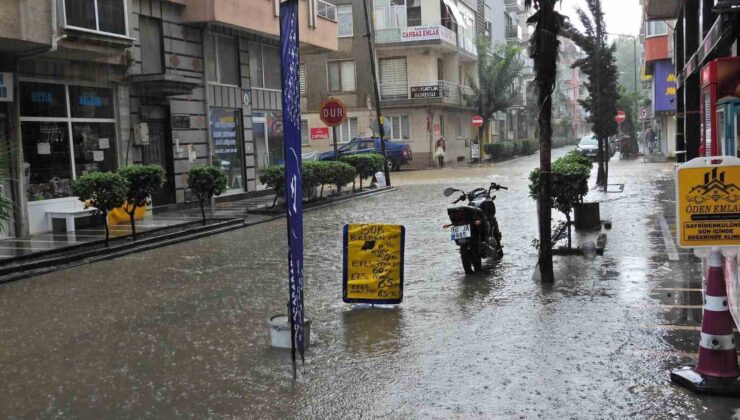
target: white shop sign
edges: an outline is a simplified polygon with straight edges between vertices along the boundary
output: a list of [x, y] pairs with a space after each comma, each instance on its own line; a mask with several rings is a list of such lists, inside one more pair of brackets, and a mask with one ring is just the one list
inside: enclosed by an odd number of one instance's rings
[[427, 25], [423, 26], [418, 26], [408, 27], [401, 30], [401, 42], [407, 42], [429, 40], [443, 40], [452, 44], [456, 43], [453, 33], [440, 25]]
[[14, 77], [13, 73], [7, 72], [0, 72], [0, 102], [12, 102], [14, 99], [13, 91], [14, 83]]

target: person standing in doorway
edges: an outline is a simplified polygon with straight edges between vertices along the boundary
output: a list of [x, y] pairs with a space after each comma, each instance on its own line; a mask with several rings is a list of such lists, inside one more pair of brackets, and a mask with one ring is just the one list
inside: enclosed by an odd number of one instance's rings
[[440, 168], [444, 168], [444, 164], [446, 148], [446, 143], [443, 137], [440, 137], [437, 141], [434, 156], [438, 161]]
[[645, 137], [649, 152], [650, 153], [654, 152], [653, 151], [655, 140], [655, 133], [652, 127], [649, 127], [647, 131]]

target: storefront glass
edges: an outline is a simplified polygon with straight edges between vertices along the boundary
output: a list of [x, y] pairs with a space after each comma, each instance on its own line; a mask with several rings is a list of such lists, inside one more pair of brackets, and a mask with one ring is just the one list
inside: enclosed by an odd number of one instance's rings
[[210, 122], [214, 156], [213, 157], [213, 164], [219, 166], [226, 172], [229, 192], [240, 192], [244, 190], [242, 158], [240, 113], [238, 110], [216, 109], [212, 109], [210, 113]]
[[77, 176], [97, 171], [114, 171], [117, 167], [117, 148], [112, 89], [96, 87], [21, 81], [20, 86], [21, 130], [24, 165], [23, 170], [28, 202], [73, 196], [72, 183]]

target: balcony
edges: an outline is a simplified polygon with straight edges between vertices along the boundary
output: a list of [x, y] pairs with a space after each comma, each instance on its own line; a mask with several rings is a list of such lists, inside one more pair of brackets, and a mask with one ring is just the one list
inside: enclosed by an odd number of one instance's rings
[[381, 83], [379, 87], [381, 99], [385, 106], [396, 107], [442, 104], [468, 108], [466, 96], [473, 95], [473, 90], [469, 87], [460, 85], [452, 82], [440, 80], [399, 83]]
[[645, 9], [648, 20], [655, 20], [674, 19], [677, 17], [683, 2], [679, 0], [645, 0]]
[[[240, 29], [275, 39], [279, 38], [279, 22], [278, 18], [279, 0], [252, 0], [246, 1], [224, 0], [177, 0], [185, 5], [184, 20], [190, 23], [213, 23]], [[316, 2], [317, 7], [312, 17], [309, 11], [309, 1], [299, 1], [299, 29], [302, 47], [312, 47], [322, 51], [336, 51], [338, 45], [337, 34], [336, 9], [334, 5], [322, 0]]]
[[31, 51], [51, 44], [51, 6], [48, 2], [4, 2], [0, 8], [0, 51], [14, 52]]
[[505, 4], [506, 10], [507, 12], [516, 13], [520, 13], [524, 11], [522, 0], [505, 0]]
[[507, 25], [505, 29], [505, 35], [507, 41], [512, 41], [516, 42], [518, 41], [522, 41], [522, 33], [520, 25]]

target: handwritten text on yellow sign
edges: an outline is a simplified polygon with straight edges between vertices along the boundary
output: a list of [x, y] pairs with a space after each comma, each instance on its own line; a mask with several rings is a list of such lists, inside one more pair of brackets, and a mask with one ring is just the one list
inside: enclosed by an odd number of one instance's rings
[[347, 226], [346, 249], [347, 254], [345, 271], [346, 281], [345, 300], [380, 301], [401, 301], [403, 292], [402, 278], [403, 256], [403, 241], [404, 227], [399, 225], [351, 224]]

